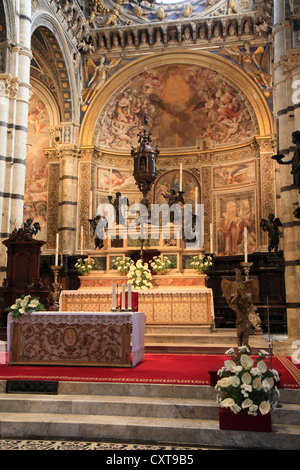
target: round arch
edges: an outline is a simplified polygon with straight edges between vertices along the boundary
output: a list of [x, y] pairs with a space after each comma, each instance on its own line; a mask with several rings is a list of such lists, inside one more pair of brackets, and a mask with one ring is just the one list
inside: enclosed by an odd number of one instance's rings
[[93, 136], [98, 117], [102, 109], [113, 94], [121, 88], [128, 81], [140, 73], [152, 68], [169, 65], [179, 64], [186, 65], [196, 65], [205, 67], [223, 75], [224, 79], [228, 78], [233, 85], [244, 94], [251, 106], [257, 121], [258, 129], [258, 135], [261, 137], [271, 136], [273, 132], [272, 116], [264, 96], [256, 84], [238, 67], [227, 60], [215, 54], [202, 51], [194, 51], [174, 52], [169, 52], [154, 54], [148, 57], [139, 59], [125, 66], [108, 79], [104, 85], [94, 97], [86, 112], [82, 121], [81, 129], [79, 139], [79, 145], [84, 146], [93, 144]]
[[60, 69], [59, 70], [65, 74], [64, 78], [61, 78], [61, 85], [64, 89], [61, 91], [62, 97], [62, 117], [63, 121], [79, 122], [79, 114], [78, 103], [79, 97], [76, 83], [76, 79], [74, 71], [73, 56], [69, 51], [69, 47], [66, 41], [61, 25], [51, 15], [44, 11], [37, 11], [32, 20], [31, 34], [33, 35], [36, 31], [42, 28], [45, 33], [45, 38], [51, 49], [56, 44], [62, 57], [58, 59]]

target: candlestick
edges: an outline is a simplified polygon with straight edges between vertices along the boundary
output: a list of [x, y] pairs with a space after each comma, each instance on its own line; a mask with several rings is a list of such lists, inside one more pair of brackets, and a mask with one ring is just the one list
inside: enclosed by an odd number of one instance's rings
[[113, 283], [112, 288], [112, 311], [116, 311], [116, 285], [117, 284]]
[[59, 233], [57, 233], [56, 236], [56, 245], [55, 260], [55, 266], [58, 266], [58, 258], [59, 242]]
[[182, 163], [180, 163], [180, 182], [179, 189], [182, 193]]
[[61, 267], [62, 266], [58, 266], [58, 260], [55, 265], [56, 266], [51, 266], [51, 268], [54, 274], [53, 291], [51, 292], [51, 296], [53, 300], [53, 303], [49, 308], [50, 311], [59, 311], [60, 308], [59, 303], [59, 299], [61, 287], [58, 281], [58, 272], [60, 271]]
[[210, 254], [213, 254], [213, 225], [214, 224], [210, 223]]
[[83, 255], [83, 226], [81, 226], [81, 242], [80, 246], [81, 256]]
[[128, 310], [132, 310], [132, 298], [131, 283], [129, 283], [128, 286]]
[[122, 297], [121, 310], [125, 310], [125, 285], [123, 282], [122, 287]]
[[245, 227], [244, 230], [244, 262], [247, 263], [248, 261], [248, 256], [247, 239], [247, 227]]

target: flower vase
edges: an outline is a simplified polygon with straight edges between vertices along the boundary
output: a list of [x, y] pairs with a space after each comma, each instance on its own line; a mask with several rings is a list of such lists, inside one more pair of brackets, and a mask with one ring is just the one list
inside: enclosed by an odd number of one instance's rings
[[256, 432], [272, 432], [272, 427], [271, 414], [270, 412], [264, 415], [262, 415], [259, 411], [256, 416], [250, 415], [245, 411], [241, 411], [236, 414], [228, 408], [219, 408], [219, 426], [221, 430], [253, 431]]

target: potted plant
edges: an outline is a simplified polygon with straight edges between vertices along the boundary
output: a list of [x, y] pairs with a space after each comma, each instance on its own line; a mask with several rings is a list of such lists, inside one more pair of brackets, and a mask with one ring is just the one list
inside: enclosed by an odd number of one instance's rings
[[162, 260], [161, 257], [157, 256], [154, 256], [152, 260], [151, 262], [150, 260], [150, 265], [152, 268], [153, 272], [154, 272], [158, 274], [163, 274], [170, 268], [171, 264], [171, 262], [168, 257], [164, 256]]
[[80, 258], [81, 259], [78, 259], [75, 265], [75, 267], [80, 275], [85, 275], [87, 274], [93, 269], [95, 262], [93, 259], [87, 260], [89, 259], [84, 259], [84, 260]]
[[23, 294], [20, 298], [16, 299], [15, 303], [8, 308], [6, 310], [10, 312], [14, 318], [19, 317], [23, 315], [28, 315], [35, 311], [45, 311], [45, 306], [41, 303], [39, 302], [39, 298], [37, 297], [31, 297], [33, 296]]
[[212, 265], [212, 257], [208, 255], [202, 254], [198, 254], [200, 255], [193, 256], [193, 261], [191, 262], [191, 266], [195, 269], [197, 273], [203, 273], [209, 269]]
[[117, 258], [113, 260], [113, 264], [117, 269], [118, 273], [122, 275], [126, 275], [129, 271], [130, 267], [134, 265], [134, 261], [132, 260], [128, 257], [123, 258], [121, 257], [117, 257]]
[[237, 354], [232, 347], [226, 353], [230, 358], [224, 362], [224, 365], [218, 372], [219, 379], [215, 387], [217, 391], [217, 401], [220, 405], [219, 414], [220, 429], [250, 430], [267, 432], [271, 431], [271, 411], [276, 409], [279, 392], [274, 383], [279, 382], [279, 375], [277, 371], [273, 369], [268, 369], [265, 359], [269, 354], [261, 349], [255, 361], [251, 356], [249, 348], [246, 346], [239, 347]]
[[152, 288], [152, 276], [147, 262], [143, 264], [141, 260], [138, 260], [136, 263], [131, 265], [127, 274], [127, 284], [131, 284], [133, 289], [138, 290], [147, 290]]

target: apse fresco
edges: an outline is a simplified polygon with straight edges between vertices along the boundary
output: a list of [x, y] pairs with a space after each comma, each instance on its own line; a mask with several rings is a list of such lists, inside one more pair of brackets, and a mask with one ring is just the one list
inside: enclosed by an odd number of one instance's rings
[[254, 191], [246, 191], [241, 193], [218, 196], [217, 201], [217, 249], [218, 255], [228, 256], [242, 254], [244, 253], [244, 228], [247, 227], [248, 247], [248, 253], [250, 254], [254, 252], [257, 246], [256, 241], [255, 198]]
[[207, 68], [195, 65], [168, 65], [143, 72], [131, 79], [122, 91], [112, 97], [99, 117], [98, 130], [95, 136], [97, 146], [104, 149], [110, 149], [129, 150], [132, 145], [137, 145], [137, 134], [143, 127], [143, 118], [146, 113], [149, 119], [148, 127], [154, 143], [159, 145], [160, 149], [195, 148], [202, 149], [220, 147], [237, 144], [250, 139], [256, 133], [255, 124], [249, 111], [250, 107], [244, 96], [227, 82], [223, 76], [214, 71]]
[[[180, 169], [176, 170], [172, 170], [165, 173], [159, 177], [155, 185], [154, 194], [154, 200], [156, 204], [163, 204], [168, 202], [164, 195], [167, 197], [171, 190], [173, 190], [177, 193], [180, 187]], [[196, 189], [197, 187], [197, 200], [200, 204], [200, 195], [199, 184], [196, 178], [190, 172], [182, 171], [182, 187], [185, 204], [192, 204], [194, 209], [194, 205], [196, 197]]]
[[37, 94], [33, 94], [29, 103], [28, 126], [26, 165], [25, 181], [24, 214], [24, 221], [30, 216], [34, 222], [39, 222], [41, 226], [41, 232], [39, 232], [36, 238], [45, 239], [46, 233], [47, 198], [48, 180], [48, 162], [43, 149], [49, 146], [49, 137], [48, 126], [50, 125], [48, 113], [44, 103]]
[[239, 163], [232, 165], [226, 165], [213, 168], [213, 185], [214, 189], [229, 188], [251, 184], [256, 183], [256, 166], [254, 161], [248, 162]]

